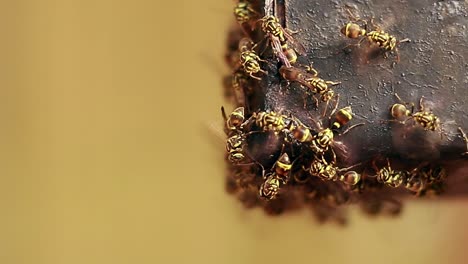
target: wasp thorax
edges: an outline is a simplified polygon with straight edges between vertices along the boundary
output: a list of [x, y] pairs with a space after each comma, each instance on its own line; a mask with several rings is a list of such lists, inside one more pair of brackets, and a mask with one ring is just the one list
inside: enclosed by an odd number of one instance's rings
[[309, 171], [311, 175], [316, 176], [322, 172], [325, 168], [325, 164], [316, 159], [311, 163]]
[[326, 92], [322, 94], [321, 98], [323, 102], [326, 102], [332, 99], [335, 95], [334, 91], [333, 90], [330, 90], [326, 91]]
[[355, 185], [360, 181], [361, 177], [361, 175], [354, 171], [349, 171], [345, 173], [341, 176], [341, 181], [345, 183], [346, 184], [351, 185]]
[[232, 149], [238, 148], [242, 146], [243, 140], [242, 136], [238, 135], [233, 135], [233, 136], [228, 138], [226, 143], [226, 147], [229, 152]]
[[333, 139], [334, 135], [332, 130], [327, 128], [327, 129], [320, 131], [318, 135], [317, 136], [317, 140], [320, 144], [320, 145], [324, 146], [328, 146]]
[[282, 28], [277, 17], [273, 16], [267, 16], [263, 18], [262, 29], [264, 32], [269, 33], [280, 38], [281, 41], [284, 41], [282, 34]]
[[408, 116], [410, 115], [410, 111], [404, 105], [400, 104], [394, 104], [391, 108], [391, 114], [393, 118], [399, 119], [403, 117]]
[[395, 37], [392, 36], [391, 35], [389, 40], [387, 49], [389, 50], [393, 50], [396, 46], [397, 45], [397, 41]]

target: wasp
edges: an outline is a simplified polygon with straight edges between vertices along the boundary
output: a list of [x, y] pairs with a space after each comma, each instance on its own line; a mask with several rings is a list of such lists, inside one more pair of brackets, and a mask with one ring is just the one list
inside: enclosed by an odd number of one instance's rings
[[298, 57], [298, 53], [302, 55], [306, 53], [304, 47], [293, 40], [290, 36], [286, 42], [281, 42], [278, 37], [272, 35], [268, 35], [270, 40], [272, 48], [275, 54], [286, 67], [292, 67], [292, 64], [296, 63]]
[[[399, 60], [397, 46], [401, 43], [410, 41], [408, 38], [398, 41], [396, 37], [384, 31], [378, 26], [374, 24], [373, 17], [370, 21], [370, 23], [375, 30], [369, 31], [367, 29], [367, 24], [364, 20], [357, 18], [348, 10], [348, 12], [351, 16], [354, 22], [349, 22], [342, 27], [340, 31], [344, 35], [349, 38], [354, 39], [361, 38], [358, 45], [366, 39], [371, 43], [373, 43], [380, 47], [384, 52], [396, 51], [397, 55], [397, 60]], [[357, 24], [358, 21], [364, 21], [364, 28]], [[384, 56], [387, 56], [385, 52]]]
[[244, 1], [240, 0], [234, 8], [234, 15], [239, 24], [243, 24], [250, 21], [255, 17], [256, 17], [258, 13], [254, 10], [251, 4], [247, 1]]
[[390, 162], [387, 158], [387, 166], [385, 166], [380, 169], [378, 169], [375, 163], [375, 159], [373, 162], [373, 166], [375, 170], [377, 173], [377, 181], [382, 183], [393, 188], [396, 188], [402, 185], [408, 178], [410, 173], [407, 171], [397, 171], [392, 169], [390, 165]]
[[244, 151], [243, 146], [244, 148], [244, 143], [245, 137], [241, 134], [243, 133], [239, 133], [233, 135], [227, 139], [226, 144], [226, 149], [228, 153], [228, 159], [231, 163], [235, 164], [239, 164], [241, 162], [245, 159]]
[[290, 177], [290, 173], [292, 166], [291, 161], [287, 153], [283, 153], [280, 157], [275, 163], [273, 167], [273, 173], [265, 176], [265, 180], [260, 187], [259, 192], [259, 196], [267, 200], [271, 200], [277, 197], [280, 190], [281, 185], [285, 184], [289, 181]]
[[434, 165], [430, 164], [423, 167], [416, 171], [421, 175], [422, 178], [426, 179], [428, 185], [429, 184], [433, 184], [435, 183], [444, 181], [447, 176], [446, 170], [441, 166], [439, 165]]
[[429, 190], [433, 189], [437, 189], [439, 185], [443, 182], [447, 175], [445, 170], [442, 166], [429, 164], [420, 168], [414, 169], [411, 173], [405, 184], [405, 187], [416, 195], [419, 196], [423, 195]]
[[275, 14], [278, 13], [274, 9], [274, 0], [269, 0], [265, 2], [265, 16], [258, 21], [262, 21], [261, 28], [262, 30], [270, 41], [273, 50], [276, 55], [282, 62], [286, 67], [292, 67], [290, 65], [295, 63], [297, 59], [297, 55], [296, 50], [300, 54], [305, 54], [305, 48], [292, 37], [292, 34], [297, 33], [296, 31], [292, 31], [288, 29], [282, 27], [278, 18]]
[[261, 128], [264, 132], [271, 131], [277, 134], [284, 132], [289, 132], [294, 125], [292, 119], [285, 115], [275, 112], [271, 111], [263, 112], [258, 112], [253, 114], [252, 116], [255, 120], [256, 125]]
[[[423, 98], [422, 96], [419, 103], [420, 105], [420, 109], [418, 112], [414, 112], [414, 104], [412, 104], [411, 111], [404, 105], [408, 105], [408, 103], [404, 103], [399, 96], [395, 92], [395, 95], [402, 103], [393, 104], [390, 110], [392, 117], [399, 121], [403, 124], [412, 119], [417, 123], [421, 125], [425, 130], [433, 131], [437, 130], [441, 130], [440, 125], [440, 119], [436, 115], [429, 111], [425, 111], [423, 104]], [[407, 120], [402, 121], [405, 117]]]
[[288, 29], [283, 28], [279, 22], [279, 20], [276, 16], [272, 15], [267, 15], [261, 19], [262, 23], [262, 30], [266, 35], [269, 39], [273, 50], [276, 55], [283, 63], [287, 67], [291, 67], [291, 64], [295, 63], [297, 59], [297, 55], [296, 51], [300, 54], [305, 54], [305, 48], [292, 37], [292, 34], [297, 33], [296, 31], [292, 31]]
[[255, 46], [254, 46], [252, 41], [248, 38], [242, 38], [239, 43], [240, 59], [240, 63], [244, 69], [245, 72], [251, 77], [258, 80], [261, 80], [261, 78], [254, 75], [259, 72], [266, 74], [267, 72], [261, 69], [260, 63], [266, 60], [261, 59], [254, 50]]
[[266, 15], [261, 19], [262, 23], [261, 25], [262, 31], [271, 36], [277, 37], [282, 43], [286, 42], [285, 34], [288, 34], [281, 25], [279, 21], [278, 17], [277, 17], [273, 15]]
[[411, 172], [411, 173], [405, 183], [405, 188], [407, 189], [418, 196], [425, 190], [427, 186], [427, 182], [425, 178], [421, 177], [421, 176], [416, 170], [415, 172]]
[[248, 111], [248, 105], [246, 101], [247, 97], [251, 91], [251, 87], [249, 87], [249, 79], [243, 70], [239, 68], [239, 69], [235, 70], [233, 74], [224, 77], [223, 81], [223, 85], [225, 89], [225, 97], [233, 98], [236, 106], [241, 106], [246, 108], [246, 111]]
[[[350, 121], [353, 117], [352, 110], [350, 106], [345, 107], [337, 111], [336, 113], [337, 104], [332, 112], [332, 116], [336, 112], [335, 116], [334, 115], [334, 120], [331, 124], [329, 128], [319, 129], [319, 131], [314, 137], [309, 146], [313, 152], [319, 155], [323, 155], [327, 151], [331, 145], [338, 147], [342, 150], [342, 152], [346, 153], [345, 146], [340, 142], [334, 141], [335, 134], [338, 129], [340, 129]], [[343, 135], [347, 133], [352, 129], [359, 126], [364, 124], [362, 123], [351, 126], [339, 135]], [[335, 160], [335, 154], [332, 148], [333, 160]]]
[[312, 162], [308, 171], [311, 175], [316, 176], [324, 180], [329, 180], [334, 181], [339, 180], [349, 185], [354, 185], [358, 183], [361, 178], [361, 175], [354, 171], [349, 171], [343, 174], [338, 174], [341, 172], [346, 171], [358, 165], [356, 165], [346, 168], [341, 169], [337, 167], [332, 163], [326, 162], [322, 157], [321, 159], [315, 158]]
[[226, 142], [226, 149], [228, 153], [228, 160], [234, 164], [238, 164], [245, 159], [244, 151], [243, 148], [246, 135], [243, 131], [244, 126], [248, 121], [245, 120], [244, 111], [244, 107], [238, 107], [227, 117], [223, 106], [221, 108], [222, 115], [225, 121], [225, 133], [229, 136]]
[[232, 132], [232, 131], [236, 131], [242, 129], [242, 126], [245, 120], [244, 111], [244, 107], [240, 107], [236, 108], [227, 118], [224, 108], [225, 107], [221, 107], [222, 114], [225, 121], [225, 126], [226, 130]]
[[260, 187], [259, 192], [259, 196], [265, 199], [270, 200], [275, 199], [277, 196], [280, 190], [280, 179], [274, 174], [270, 174], [267, 178], [262, 184]]
[[[328, 103], [335, 96], [335, 92], [329, 87], [335, 86], [341, 83], [341, 82], [326, 81], [318, 77], [318, 72], [314, 69], [309, 66], [307, 71], [294, 67], [281, 66], [279, 70], [280, 74], [285, 80], [293, 82], [297, 82], [303, 86], [307, 87], [310, 91], [314, 93], [319, 95], [321, 101]], [[308, 73], [311, 72], [312, 74]]]
[[298, 50], [301, 53], [305, 53], [304, 47], [294, 40], [292, 34], [298, 33], [287, 28], [283, 28], [279, 21], [278, 17], [274, 15], [265, 15], [260, 21], [262, 22], [261, 27], [263, 32], [270, 38], [277, 38], [279, 42], [283, 45], [289, 43], [294, 50]]

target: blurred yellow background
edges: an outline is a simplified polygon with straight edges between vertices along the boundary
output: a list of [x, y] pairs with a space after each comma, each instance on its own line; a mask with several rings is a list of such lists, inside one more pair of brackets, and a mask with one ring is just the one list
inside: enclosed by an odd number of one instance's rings
[[399, 219], [384, 218], [370, 219], [355, 210], [350, 211], [350, 227], [343, 228], [330, 224], [318, 225], [308, 210], [276, 218], [267, 217], [260, 210], [246, 211], [235, 199], [224, 192], [223, 147], [204, 125], [221, 120], [219, 108], [223, 103], [220, 77], [227, 72], [222, 59], [226, 30], [233, 20], [231, 11], [234, 1], [122, 1], [17, 0], [0, 2], [0, 143], [0, 263], [65, 263], [325, 263], [462, 263], [466, 254], [468, 205], [467, 201], [421, 202], [408, 204]]

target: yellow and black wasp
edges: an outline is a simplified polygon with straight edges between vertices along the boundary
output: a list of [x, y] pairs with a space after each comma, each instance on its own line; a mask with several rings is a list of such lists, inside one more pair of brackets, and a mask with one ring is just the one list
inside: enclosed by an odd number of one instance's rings
[[293, 125], [292, 119], [286, 115], [284, 115], [278, 112], [270, 111], [262, 111], [258, 112], [254, 112], [252, 116], [255, 120], [255, 124], [265, 132], [273, 132], [277, 134], [284, 132], [289, 132]]
[[405, 183], [405, 187], [417, 196], [425, 195], [429, 191], [434, 191], [437, 195], [440, 191], [440, 187], [442, 186], [447, 174], [445, 170], [441, 165], [427, 164], [428, 165], [421, 166], [412, 170], [410, 174]]
[[379, 169], [376, 165], [375, 160], [373, 161], [372, 165], [377, 174], [376, 175], [377, 181], [384, 184], [389, 187], [396, 188], [402, 186], [406, 181], [410, 174], [408, 171], [401, 171], [393, 170], [390, 164], [390, 162], [387, 158], [387, 166], [385, 166]]
[[239, 43], [240, 59], [240, 63], [246, 73], [251, 77], [258, 80], [262, 80], [260, 77], [253, 75], [260, 72], [265, 74], [268, 73], [260, 68], [260, 63], [266, 60], [261, 59], [258, 54], [254, 51], [255, 46], [252, 41], [248, 38], [242, 38]]
[[[246, 159], [246, 155], [244, 149], [245, 143], [248, 133], [245, 133], [244, 126], [250, 122], [250, 119], [246, 119], [244, 115], [244, 108], [240, 107], [236, 108], [227, 118], [224, 108], [222, 107], [221, 109], [223, 117], [225, 121], [225, 131], [228, 136], [226, 143], [226, 150], [228, 154], [228, 159], [231, 163], [236, 164], [241, 164]], [[246, 164], [252, 164], [251, 162]]]
[[[330, 100], [335, 97], [335, 92], [329, 87], [339, 85], [341, 82], [326, 81], [318, 77], [318, 72], [314, 69], [309, 66], [307, 71], [296, 67], [291, 67], [281, 66], [279, 70], [280, 75], [286, 80], [292, 82], [296, 82], [308, 88], [308, 90], [314, 94], [318, 94], [320, 101], [327, 103], [326, 104], [325, 109], [327, 108]], [[317, 103], [318, 103], [318, 99], [314, 97]]]
[[[348, 171], [357, 165], [345, 168], [339, 168], [332, 162], [328, 162], [322, 157], [319, 158], [315, 158], [312, 162], [310, 166], [307, 170], [310, 174], [310, 175], [318, 177], [326, 181], [335, 181], [339, 180], [348, 185], [355, 185], [359, 182], [361, 178], [360, 174], [354, 171]], [[346, 172], [347, 173], [341, 173]]]
[[[335, 133], [339, 133], [337, 131], [341, 129], [352, 119], [353, 115], [352, 110], [350, 106], [345, 107], [337, 111], [336, 112], [337, 104], [331, 114], [332, 115], [335, 113], [333, 120], [328, 128], [322, 128], [320, 124], [317, 124], [318, 128], [317, 130], [318, 132], [313, 138], [309, 145], [308, 145], [313, 152], [319, 155], [323, 155], [327, 151], [329, 150], [331, 146], [339, 149], [344, 156], [346, 156], [347, 150], [346, 146], [341, 142], [334, 140], [335, 136]], [[364, 125], [362, 123], [351, 126], [339, 135], [343, 135], [347, 133], [352, 129], [358, 126]], [[332, 147], [333, 161], [331, 162], [335, 162], [335, 153]]]
[[234, 10], [233, 12], [236, 19], [240, 25], [242, 25], [249, 22], [253, 19], [258, 16], [258, 14], [255, 10], [253, 6], [249, 1], [243, 0], [239, 0], [237, 4], [235, 5]]
[[293, 38], [292, 34], [297, 33], [288, 29], [283, 27], [280, 22], [278, 17], [276, 15], [276, 4], [274, 0], [267, 0], [265, 3], [265, 16], [260, 19], [261, 23], [261, 28], [265, 35], [269, 40], [271, 44], [273, 50], [275, 54], [286, 67], [291, 67], [291, 64], [295, 63], [298, 57], [296, 51], [300, 54], [305, 54], [305, 48]]
[[[369, 20], [373, 30], [369, 31], [367, 29], [367, 22], [361, 19], [356, 17], [348, 10], [347, 10], [351, 17], [353, 21], [345, 24], [341, 29], [341, 33], [347, 37], [352, 39], [356, 39], [361, 38], [357, 45], [359, 45], [362, 41], [367, 40], [370, 44], [375, 44], [379, 47], [384, 51], [384, 56], [387, 57], [387, 52], [394, 51], [397, 55], [397, 61], [399, 61], [399, 55], [397, 46], [401, 43], [411, 41], [407, 38], [398, 41], [395, 36], [391, 35], [383, 30], [377, 25], [374, 23], [373, 18]], [[359, 22], [364, 22], [363, 26], [356, 24]]]
[[245, 118], [245, 114], [244, 107], [239, 107], [234, 110], [228, 117], [225, 112], [224, 107], [221, 107], [221, 110], [223, 118], [225, 122], [225, 126], [226, 134], [230, 134], [237, 131], [242, 130], [244, 124]]
[[273, 167], [273, 172], [264, 176], [265, 180], [262, 184], [259, 189], [259, 196], [267, 200], [271, 200], [276, 198], [280, 191], [281, 185], [287, 184], [290, 178], [290, 173], [292, 166], [291, 160], [286, 152], [284, 152], [275, 163]]
[[[390, 112], [393, 118], [397, 121], [403, 124], [410, 120], [414, 120], [414, 122], [422, 126], [424, 130], [433, 131], [440, 130], [438, 131], [442, 132], [440, 124], [440, 120], [435, 114], [430, 111], [426, 111], [423, 105], [423, 97], [419, 100], [420, 108], [418, 112], [414, 112], [414, 104], [410, 104], [406, 103], [395, 93], [395, 95], [401, 103], [397, 103], [392, 105]], [[407, 105], [411, 105], [411, 111], [405, 106]]]

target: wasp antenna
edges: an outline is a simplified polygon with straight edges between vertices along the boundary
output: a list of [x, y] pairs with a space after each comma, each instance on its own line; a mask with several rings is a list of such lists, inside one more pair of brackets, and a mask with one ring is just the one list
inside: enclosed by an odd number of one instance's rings
[[[330, 120], [332, 115], [333, 117], [333, 115], [336, 111], [338, 107], [339, 101], [339, 94], [336, 94], [335, 98], [336, 97], [335, 105], [331, 113], [330, 114], [329, 118]], [[328, 102], [327, 103], [328, 105]]]
[[376, 173], [380, 172], [379, 171], [379, 168], [377, 167], [376, 162], [377, 157], [373, 158], [375, 159], [372, 159], [371, 165], [375, 172]]
[[391, 169], [390, 160], [387, 158], [386, 157], [388, 168]]
[[359, 126], [365, 125], [365, 123], [358, 123], [360, 124], [356, 124], [348, 128], [342, 133], [339, 135], [344, 135], [350, 131], [350, 130]]
[[419, 103], [420, 107], [420, 110], [423, 111], [424, 111], [423, 100], [424, 100], [424, 96], [421, 96]]
[[221, 110], [222, 116], [225, 122], [227, 121], [227, 116], [225, 111], [224, 106], [221, 106]]
[[397, 98], [401, 103], [405, 103], [395, 91], [395, 95], [394, 93], [395, 97], [397, 97]]
[[264, 131], [253, 131], [249, 132], [243, 135], [246, 136], [247, 136], [258, 133], [262, 133]]
[[363, 164], [362, 163], [359, 163], [355, 164], [351, 166], [343, 168], [336, 169], [340, 172], [347, 171], [354, 168], [359, 166]]

